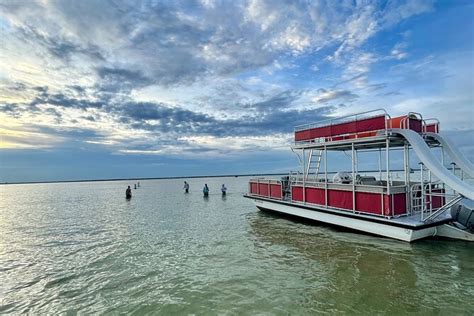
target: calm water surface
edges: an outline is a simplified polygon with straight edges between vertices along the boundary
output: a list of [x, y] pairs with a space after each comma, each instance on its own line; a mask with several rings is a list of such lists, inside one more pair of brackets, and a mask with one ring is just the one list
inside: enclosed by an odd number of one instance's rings
[[[26, 313], [39, 314], [69, 312], [91, 313], [178, 314], [214, 315], [263, 314], [292, 315], [341, 312], [349, 314], [406, 313], [474, 315], [474, 245], [461, 241], [425, 240], [412, 244], [344, 231], [258, 212], [249, 199], [241, 198], [247, 187], [247, 178], [190, 179], [191, 193], [183, 194], [181, 180], [164, 180], [142, 181], [130, 202], [124, 199], [124, 190], [131, 182], [110, 182], [16, 185], [0, 186], [0, 313]], [[201, 188], [207, 182], [212, 192], [207, 200], [202, 197]], [[223, 182], [228, 188], [228, 195], [222, 199], [218, 189]]]

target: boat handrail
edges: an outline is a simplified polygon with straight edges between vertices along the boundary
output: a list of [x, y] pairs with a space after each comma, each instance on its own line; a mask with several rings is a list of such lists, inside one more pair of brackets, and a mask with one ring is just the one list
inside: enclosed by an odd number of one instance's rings
[[434, 125], [435, 125], [435, 133], [439, 133], [439, 125], [440, 123], [438, 119], [434, 118], [429, 118], [427, 119], [423, 119], [423, 133], [426, 133], [427, 131], [427, 126]]
[[265, 183], [263, 184], [267, 183], [269, 184], [273, 183], [277, 184], [281, 184], [281, 180], [271, 179], [267, 179], [263, 177], [259, 178], [252, 178], [248, 181], [250, 182]]
[[[423, 118], [421, 114], [417, 112], [408, 112], [408, 114], [401, 120], [400, 124], [400, 128], [405, 129], [410, 129], [410, 119], [416, 119], [422, 122], [422, 131], [424, 128], [424, 122]], [[419, 117], [419, 118], [417, 117], [418, 115]]]
[[[304, 181], [305, 186], [325, 187], [324, 186], [326, 182], [322, 181], [316, 182], [318, 181]], [[366, 184], [360, 183], [362, 184], [356, 184], [357, 187], [376, 188], [386, 188], [386, 185], [382, 185]], [[327, 182], [328, 185], [330, 185], [347, 186], [348, 188], [352, 187], [352, 182], [348, 183], [341, 183]], [[391, 189], [406, 188], [406, 185], [402, 184], [404, 185], [391, 185], [390, 187]], [[294, 185], [298, 186], [303, 185], [303, 179], [294, 181]]]
[[[357, 116], [359, 116], [371, 113], [378, 112], [383, 112], [384, 116], [389, 119], [388, 120], [386, 118], [385, 129], [387, 129], [391, 127], [387, 126], [387, 122], [391, 118], [390, 116], [385, 109], [381, 108], [379, 109], [378, 109], [347, 115], [335, 118], [332, 118], [320, 121], [307, 124], [299, 125], [294, 128], [294, 132], [305, 130], [312, 128], [314, 128], [329, 125], [333, 125], [333, 122], [336, 121], [351, 117], [355, 117], [354, 121], [358, 121]], [[372, 117], [372, 116], [368, 117], [364, 117], [364, 119]], [[350, 121], [352, 120], [348, 120], [348, 122]], [[377, 115], [372, 115], [375, 116]], [[343, 122], [338, 122], [341, 123]]]

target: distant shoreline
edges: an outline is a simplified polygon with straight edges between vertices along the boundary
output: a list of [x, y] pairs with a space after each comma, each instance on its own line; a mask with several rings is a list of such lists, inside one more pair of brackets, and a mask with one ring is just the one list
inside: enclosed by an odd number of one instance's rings
[[[152, 180], [184, 179], [205, 178], [237, 177], [260, 176], [271, 176], [288, 175], [288, 172], [284, 173], [262, 173], [240, 174], [216, 175], [208, 175], [186, 176], [153, 177], [130, 178], [102, 179], [92, 179], [70, 180], [63, 180], [41, 181], [35, 181], [13, 182], [4, 182], [0, 183], [0, 185], [32, 184], [39, 184], [62, 183], [70, 183], [93, 182], [120, 181], [129, 181]], [[358, 173], [379, 172], [372, 170], [364, 170], [366, 171], [359, 170]], [[398, 172], [403, 171], [403, 169], [395, 169], [391, 172]], [[337, 173], [337, 171], [328, 171], [328, 175], [329, 174]], [[412, 167], [412, 171], [419, 171], [419, 169], [413, 169]], [[382, 172], [386, 172], [383, 169]]]
[[208, 175], [186, 176], [180, 176], [158, 177], [148, 177], [134, 178], [100, 179], [92, 179], [70, 180], [63, 180], [41, 181], [35, 181], [13, 182], [4, 182], [0, 183], [0, 185], [5, 185], [28, 184], [40, 184], [63, 183], [69, 183], [92, 182], [96, 182], [119, 181], [129, 181], [152, 180], [157, 180], [180, 179], [205, 178], [235, 177], [258, 176], [269, 176], [286, 175], [289, 173], [268, 173], [258, 174], [244, 174], [222, 175]]

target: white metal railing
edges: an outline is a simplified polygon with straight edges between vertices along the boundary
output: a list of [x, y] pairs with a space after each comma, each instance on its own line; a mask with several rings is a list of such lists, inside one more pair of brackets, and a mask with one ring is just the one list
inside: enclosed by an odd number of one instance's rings
[[435, 126], [435, 133], [439, 133], [439, 125], [440, 123], [438, 119], [434, 118], [431, 118], [427, 119], [423, 119], [423, 130], [422, 128], [423, 133], [426, 133], [427, 131], [427, 127], [433, 125]]
[[[442, 188], [432, 188], [439, 183], [427, 183], [421, 183], [413, 184], [410, 188], [410, 202], [412, 214], [421, 214], [421, 221], [426, 221], [437, 217], [449, 207], [459, 201], [459, 194], [451, 194], [444, 192]], [[441, 199], [438, 206], [434, 206], [434, 199], [438, 198]]]
[[[383, 114], [386, 118], [390, 119], [390, 116], [385, 109], [377, 109], [369, 111], [361, 112], [340, 117], [328, 119], [320, 121], [302, 125], [296, 126], [294, 129], [295, 132], [323, 126], [329, 126], [334, 125], [334, 123], [340, 124], [341, 123], [345, 123], [353, 121], [357, 121], [359, 119], [366, 119], [379, 116], [380, 115], [374, 115], [376, 114], [366, 117], [361, 118], [357, 116], [365, 115], [376, 112], [383, 112], [379, 114]], [[386, 123], [385, 129], [389, 128], [391, 127], [387, 126], [389, 120], [386, 119], [385, 125]], [[348, 119], [353, 117], [356, 119]], [[343, 120], [342, 122], [337, 120]]]
[[[406, 117], [401, 120], [400, 124], [400, 128], [403, 129], [410, 129], [410, 119], [412, 119], [414, 118], [423, 122], [423, 119], [421, 114], [416, 112], [409, 112], [406, 116]], [[423, 123], [422, 124], [423, 126]], [[423, 130], [423, 127], [422, 128]]]
[[460, 194], [442, 206], [436, 211], [431, 213], [426, 217], [421, 219], [425, 222], [429, 220], [433, 220], [435, 219], [445, 211], [449, 208], [457, 203], [463, 199], [463, 198]]

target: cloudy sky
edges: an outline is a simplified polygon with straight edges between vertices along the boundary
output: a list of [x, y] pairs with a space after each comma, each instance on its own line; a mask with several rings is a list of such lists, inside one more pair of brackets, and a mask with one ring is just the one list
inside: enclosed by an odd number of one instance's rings
[[66, 1], [0, 0], [0, 182], [221, 174], [286, 171], [297, 167], [297, 161], [288, 148], [294, 126], [334, 116], [385, 107], [392, 116], [417, 111], [428, 117], [440, 117], [442, 129], [470, 159], [474, 161], [474, 80], [474, 2], [461, 0], [433, 2], [427, 0], [389, 1], [134, 1], [105, 0]]

